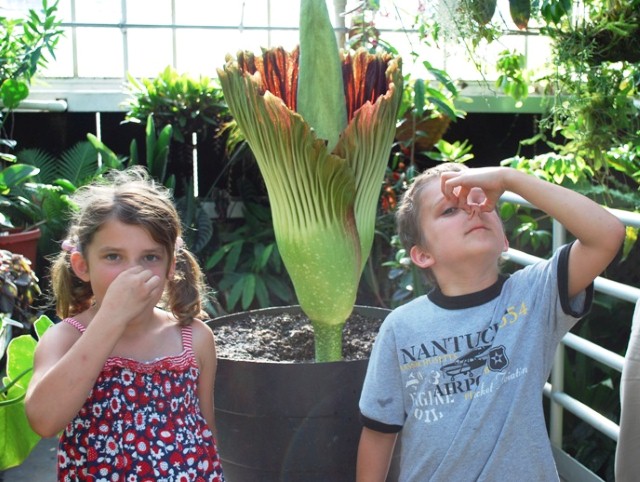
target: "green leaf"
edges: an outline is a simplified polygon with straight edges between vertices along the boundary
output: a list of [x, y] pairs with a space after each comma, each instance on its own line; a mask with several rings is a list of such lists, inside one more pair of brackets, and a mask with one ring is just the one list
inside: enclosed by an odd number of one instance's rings
[[21, 101], [27, 98], [29, 94], [29, 88], [27, 83], [21, 80], [13, 79], [6, 79], [2, 84], [0, 88], [0, 99], [5, 108], [11, 110], [17, 108]]
[[248, 309], [253, 301], [255, 295], [256, 283], [256, 278], [254, 274], [247, 274], [244, 278], [242, 293], [242, 308], [246, 311]]

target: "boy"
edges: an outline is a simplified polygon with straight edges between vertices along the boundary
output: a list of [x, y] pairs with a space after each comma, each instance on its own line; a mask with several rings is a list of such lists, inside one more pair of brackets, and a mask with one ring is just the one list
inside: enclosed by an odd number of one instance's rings
[[[397, 212], [398, 233], [414, 264], [428, 271], [435, 286], [432, 292], [392, 311], [383, 324], [372, 352], [359, 406], [364, 424], [358, 451], [357, 482], [384, 482], [398, 432], [402, 431], [400, 482], [502, 480], [539, 481], [558, 480], [544, 419], [541, 391], [550, 372], [555, 350], [562, 337], [590, 308], [593, 292], [592, 282], [615, 257], [625, 236], [624, 226], [613, 216], [585, 196], [512, 169], [502, 167], [470, 169], [463, 165], [447, 163], [421, 173], [405, 194]], [[506, 190], [516, 193], [560, 222], [578, 239], [557, 251], [551, 259], [524, 268], [509, 276], [499, 274], [499, 259], [509, 246], [495, 205]]]

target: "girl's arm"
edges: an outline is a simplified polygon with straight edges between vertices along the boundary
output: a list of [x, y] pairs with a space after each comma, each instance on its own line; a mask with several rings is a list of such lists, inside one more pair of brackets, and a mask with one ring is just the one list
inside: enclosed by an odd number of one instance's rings
[[82, 335], [69, 325], [61, 323], [50, 329], [39, 343], [35, 353], [33, 377], [30, 382], [25, 401], [26, 414], [33, 429], [43, 437], [53, 436], [62, 430], [78, 412], [86, 400], [106, 361], [129, 323], [138, 317], [153, 316], [153, 309], [162, 292], [162, 281], [150, 271], [135, 266], [122, 272], [112, 281], [94, 317], [88, 311], [80, 315], [80, 321], [86, 322], [87, 329]]
[[397, 436], [397, 433], [384, 433], [375, 431], [368, 428], [364, 427], [361, 436], [358, 449], [356, 473], [356, 482], [385, 482], [389, 469]]
[[105, 323], [91, 323], [83, 335], [79, 331], [66, 323], [61, 322], [50, 329], [38, 343], [34, 360], [34, 371], [28, 389], [25, 401], [26, 414], [33, 430], [43, 437], [52, 437], [62, 431], [78, 412], [86, 400], [117, 340], [109, 330], [103, 329], [109, 325]]
[[215, 377], [217, 366], [217, 360], [214, 336], [212, 331], [206, 324], [199, 320], [194, 320], [193, 325], [193, 346], [200, 372], [200, 377], [198, 383], [198, 395], [200, 402], [200, 409], [211, 430], [214, 432], [214, 436], [217, 436], [214, 412], [214, 393]]
[[601, 274], [617, 254], [625, 236], [625, 226], [604, 208], [580, 193], [545, 181], [511, 168], [496, 167], [464, 170], [460, 172], [447, 172], [442, 174], [442, 188], [445, 196], [458, 198], [461, 207], [467, 206], [467, 195], [472, 187], [480, 187], [486, 195], [486, 201], [479, 206], [484, 212], [494, 209], [502, 193], [509, 191], [519, 195], [535, 206], [561, 223], [577, 240], [572, 246], [569, 261], [569, 296], [573, 297], [587, 287], [597, 276]]

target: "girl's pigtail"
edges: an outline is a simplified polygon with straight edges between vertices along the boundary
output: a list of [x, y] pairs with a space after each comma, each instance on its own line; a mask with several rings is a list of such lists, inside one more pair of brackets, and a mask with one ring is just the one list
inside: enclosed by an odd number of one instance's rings
[[203, 274], [194, 255], [183, 247], [179, 247], [176, 251], [176, 267], [173, 279], [169, 281], [167, 289], [167, 306], [178, 320], [181, 326], [187, 325], [191, 322], [193, 318], [201, 318], [207, 316], [203, 309], [203, 295], [205, 287]]
[[56, 314], [63, 319], [81, 312], [89, 308], [92, 301], [93, 293], [90, 284], [83, 281], [78, 278], [73, 271], [70, 264], [70, 253], [63, 245], [63, 250], [52, 261], [50, 271], [53, 296], [55, 300]]

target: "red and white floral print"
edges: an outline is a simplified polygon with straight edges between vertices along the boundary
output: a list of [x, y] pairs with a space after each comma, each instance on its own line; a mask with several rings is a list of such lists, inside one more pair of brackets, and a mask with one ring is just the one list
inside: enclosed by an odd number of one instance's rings
[[196, 390], [199, 373], [191, 346], [191, 327], [182, 329], [184, 351], [180, 355], [165, 357], [149, 363], [123, 358], [109, 358], [82, 409], [61, 435], [58, 451], [58, 480], [65, 482], [144, 482], [225, 482], [212, 432], [201, 414]]

